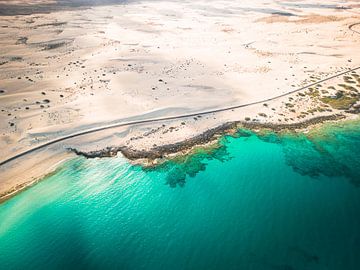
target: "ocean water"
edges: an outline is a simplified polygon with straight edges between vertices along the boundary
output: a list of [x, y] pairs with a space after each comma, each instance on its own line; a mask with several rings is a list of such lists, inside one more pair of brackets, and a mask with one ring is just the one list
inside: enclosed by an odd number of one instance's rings
[[277, 135], [269, 133], [260, 136], [242, 129], [233, 137], [227, 136], [222, 139], [218, 148], [198, 151], [192, 155], [169, 162], [152, 169], [143, 169], [138, 166], [131, 166], [123, 157], [89, 160], [77, 158], [66, 163], [54, 174], [30, 189], [0, 205], [0, 269], [218, 269], [250, 269], [263, 270], [319, 269], [360, 270], [360, 123], [325, 127], [314, 135]]

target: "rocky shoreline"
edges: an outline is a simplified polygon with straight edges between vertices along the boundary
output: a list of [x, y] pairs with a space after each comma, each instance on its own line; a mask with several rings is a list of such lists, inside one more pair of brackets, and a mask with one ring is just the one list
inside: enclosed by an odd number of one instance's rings
[[[226, 134], [233, 134], [238, 130], [242, 128], [253, 130], [269, 130], [279, 132], [286, 130], [291, 131], [301, 130], [329, 121], [336, 121], [346, 119], [346, 116], [342, 114], [334, 114], [332, 115], [315, 117], [302, 122], [287, 124], [278, 124], [254, 122], [240, 121], [227, 122], [219, 126], [208, 130], [196, 136], [186, 140], [171, 144], [155, 147], [149, 150], [136, 150], [132, 148], [124, 146], [114, 147], [107, 147], [101, 150], [85, 152], [86, 151], [80, 151], [74, 148], [69, 148], [68, 150], [80, 156], [87, 158], [95, 158], [114, 157], [120, 152], [128, 159], [132, 161], [142, 161], [140, 163], [144, 166], [153, 166], [157, 164], [159, 159], [164, 159], [172, 155], [189, 153], [194, 147], [198, 147], [205, 146], [217, 141], [217, 139]], [[14, 187], [1, 194], [0, 195], [0, 203], [1, 203], [41, 181], [44, 177], [39, 178], [34, 178], [29, 181]], [[56, 172], [55, 170], [46, 175], [50, 175]]]
[[294, 131], [299, 129], [303, 129], [328, 121], [334, 121], [346, 118], [346, 116], [342, 114], [335, 114], [333, 115], [321, 116], [312, 118], [302, 122], [287, 124], [278, 124], [254, 122], [239, 121], [229, 122], [223, 124], [217, 127], [208, 130], [194, 137], [172, 144], [157, 146], [149, 150], [137, 150], [127, 146], [109, 147], [100, 150], [92, 151], [81, 151], [74, 148], [69, 148], [69, 150], [80, 156], [87, 158], [95, 158], [114, 157], [120, 152], [131, 161], [143, 159], [150, 161], [164, 158], [172, 154], [176, 154], [181, 152], [188, 151], [197, 146], [201, 146], [217, 140], [217, 139], [225, 134], [230, 134], [236, 132], [239, 128], [243, 128], [252, 130], [261, 129], [268, 129], [277, 132], [284, 130]]

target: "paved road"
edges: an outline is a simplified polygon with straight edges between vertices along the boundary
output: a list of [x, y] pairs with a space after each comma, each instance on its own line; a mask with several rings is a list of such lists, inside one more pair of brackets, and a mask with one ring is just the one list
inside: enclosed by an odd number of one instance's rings
[[[199, 115], [206, 115], [220, 112], [229, 111], [235, 109], [246, 107], [267, 102], [272, 101], [291, 94], [301, 91], [318, 84], [332, 79], [346, 74], [356, 70], [360, 69], [360, 66], [353, 68], [345, 71], [326, 78], [297, 89], [269, 98], [249, 103], [243, 104], [227, 107], [195, 113], [186, 114], [164, 117], [125, 122], [102, 126], [86, 130], [58, 138], [39, 145], [20, 153], [0, 162], [0, 166], [4, 165], [19, 158], [54, 144], [65, 141], [69, 139], [104, 130], [120, 127], [143, 124], [161, 122], [169, 120], [174, 120], [198, 116]], [[360, 22], [348, 26], [349, 30], [354, 32], [360, 34], [360, 32], [353, 29], [353, 27], [360, 24]]]

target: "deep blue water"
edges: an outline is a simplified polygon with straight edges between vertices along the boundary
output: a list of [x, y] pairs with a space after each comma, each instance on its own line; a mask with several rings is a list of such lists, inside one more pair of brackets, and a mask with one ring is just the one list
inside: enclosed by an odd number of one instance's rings
[[154, 169], [143, 169], [137, 166], [132, 166], [122, 157], [92, 160], [77, 158], [66, 163], [54, 174], [32, 188], [0, 205], [0, 269], [245, 269], [268, 270], [315, 269], [360, 270], [360, 125], [357, 123], [327, 127], [314, 135], [277, 135], [269, 133], [259, 136], [244, 130], [239, 131], [236, 137], [224, 137], [217, 149], [199, 151], [193, 155], [166, 163]]

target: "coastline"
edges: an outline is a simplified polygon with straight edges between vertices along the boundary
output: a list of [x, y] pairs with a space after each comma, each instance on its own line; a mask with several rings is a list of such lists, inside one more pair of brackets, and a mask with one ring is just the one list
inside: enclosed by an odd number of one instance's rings
[[[312, 118], [302, 122], [289, 124], [255, 123], [250, 123], [242, 121], [237, 121], [229, 122], [208, 130], [194, 137], [176, 143], [161, 146], [145, 151], [131, 149], [124, 146], [116, 147], [107, 147], [101, 150], [95, 151], [80, 151], [74, 148], [70, 149], [63, 153], [55, 153], [60, 157], [56, 163], [52, 163], [50, 158], [45, 165], [48, 169], [35, 177], [28, 172], [21, 173], [21, 177], [25, 179], [32, 179], [13, 187], [6, 192], [0, 194], [0, 203], [7, 201], [18, 194], [30, 188], [39, 182], [46, 179], [46, 177], [55, 173], [60, 169], [62, 164], [68, 160], [75, 158], [77, 156], [81, 156], [85, 158], [102, 158], [115, 157], [120, 153], [134, 165], [139, 165], [145, 167], [153, 167], [159, 165], [168, 160], [181, 156], [192, 155], [194, 150], [201, 148], [210, 148], [217, 144], [219, 139], [224, 136], [234, 134], [241, 129], [245, 129], [253, 131], [257, 133], [267, 130], [273, 131], [280, 134], [282, 131], [293, 133], [302, 133], [306, 135], [305, 131], [312, 131], [319, 128], [321, 129], [327, 122], [330, 126], [340, 123], [349, 124], [359, 120], [359, 116], [354, 119], [350, 119], [340, 114], [335, 115], [321, 116]], [[69, 155], [70, 152], [77, 155]]]
[[321, 270], [360, 269], [360, 122], [360, 1], [266, 0], [187, 0], [0, 0], [0, 265], [5, 269], [147, 269], [151, 270], [216, 269], [228, 268], [289, 270], [308, 269]]
[[167, 158], [172, 155], [179, 155], [188, 153], [191, 149], [198, 147], [203, 147], [215, 141], [220, 137], [233, 133], [242, 128], [252, 130], [269, 130], [277, 132], [285, 130], [293, 132], [297, 130], [312, 127], [330, 121], [334, 122], [345, 118], [345, 116], [341, 114], [335, 114], [337, 115], [319, 116], [298, 123], [284, 124], [261, 123], [241, 121], [237, 121], [225, 123], [217, 127], [208, 130], [194, 137], [176, 143], [158, 146], [148, 150], [137, 150], [130, 147], [123, 146], [117, 147], [107, 147], [101, 150], [85, 152], [72, 148], [68, 149], [79, 156], [87, 158], [101, 158], [117, 156], [119, 152], [126, 158], [132, 161], [143, 160], [142, 164], [158, 164], [157, 160], [160, 159]]
[[35, 156], [37, 155], [31, 157], [35, 160], [23, 160], [20, 164], [20, 162], [14, 166], [9, 166], [6, 168], [0, 168], [1, 169], [0, 173], [3, 178], [1, 180], [12, 179], [8, 182], [13, 182], [15, 185], [8, 184], [9, 188], [4, 190], [0, 194], [0, 204], [10, 199], [20, 193], [30, 188], [47, 177], [57, 172], [65, 162], [75, 157], [65, 152], [53, 152], [49, 151], [40, 153], [43, 157]]
[[[8, 198], [38, 182], [60, 162], [77, 154], [89, 158], [113, 157], [120, 153], [133, 163], [151, 166], [177, 155], [188, 155], [195, 147], [206, 147], [215, 143], [220, 136], [233, 133], [238, 129], [285, 131], [305, 133], [324, 122], [346, 121], [357, 117], [360, 112], [360, 75], [358, 71], [359, 23], [358, 7], [349, 3], [339, 8], [320, 9], [314, 6], [294, 10], [279, 2], [272, 6], [281, 13], [262, 12], [268, 8], [268, 3], [260, 0], [255, 10], [247, 10], [242, 3], [216, 1], [203, 6], [201, 0], [191, 4], [180, 2], [146, 2], [126, 5], [94, 6], [90, 9], [60, 10], [46, 14], [35, 14], [12, 16], [0, 16], [2, 40], [0, 68], [1, 89], [0, 138], [0, 197]], [[169, 15], [169, 8], [175, 12]], [[18, 29], [23, 30], [20, 36]]]

